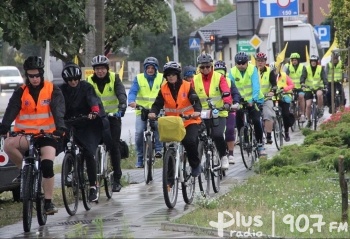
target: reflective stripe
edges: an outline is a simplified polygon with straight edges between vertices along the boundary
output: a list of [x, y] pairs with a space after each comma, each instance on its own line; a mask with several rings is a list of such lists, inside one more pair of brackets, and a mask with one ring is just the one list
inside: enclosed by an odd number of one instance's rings
[[166, 108], [164, 108], [164, 111], [170, 113], [182, 114], [183, 113], [191, 109], [193, 109], [193, 107], [191, 104], [190, 106], [178, 109]]
[[52, 116], [52, 114], [50, 111], [49, 113], [37, 114], [29, 115], [31, 114], [21, 115], [19, 117], [20, 120], [25, 120], [29, 119], [31, 120], [40, 119], [44, 119], [48, 118]]
[[106, 96], [102, 95], [100, 98], [103, 100], [101, 101], [106, 101], [115, 100], [115, 96], [114, 95], [112, 96]]
[[23, 130], [33, 129], [38, 130], [42, 130], [40, 129], [46, 130], [55, 129], [55, 124], [48, 125], [44, 126], [32, 126], [34, 125], [29, 126], [22, 124], [15, 124], [16, 127]]
[[155, 101], [156, 98], [150, 97], [141, 97], [137, 96], [136, 99], [137, 100], [151, 101]]

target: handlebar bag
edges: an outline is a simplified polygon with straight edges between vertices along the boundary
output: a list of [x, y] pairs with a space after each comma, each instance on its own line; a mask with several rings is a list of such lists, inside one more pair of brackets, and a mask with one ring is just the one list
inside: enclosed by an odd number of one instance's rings
[[160, 140], [162, 142], [173, 142], [171, 141], [181, 142], [185, 136], [186, 135], [186, 131], [183, 122], [182, 118], [178, 116], [167, 116], [165, 117], [160, 117], [158, 120], [158, 128]]

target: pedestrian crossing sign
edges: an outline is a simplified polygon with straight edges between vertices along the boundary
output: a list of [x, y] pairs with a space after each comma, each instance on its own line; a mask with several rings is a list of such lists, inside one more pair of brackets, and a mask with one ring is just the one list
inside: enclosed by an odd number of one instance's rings
[[189, 48], [194, 50], [195, 49], [200, 49], [200, 39], [198, 38], [190, 38], [189, 41]]

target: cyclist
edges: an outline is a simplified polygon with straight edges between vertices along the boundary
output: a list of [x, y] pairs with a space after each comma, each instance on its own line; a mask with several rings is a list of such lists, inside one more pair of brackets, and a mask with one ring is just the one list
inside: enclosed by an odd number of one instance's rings
[[[219, 73], [213, 70], [213, 61], [212, 56], [206, 53], [198, 56], [197, 59], [197, 63], [199, 64], [200, 74], [196, 74], [193, 80], [193, 84], [194, 88], [198, 95], [200, 99], [203, 109], [209, 109], [208, 102], [205, 100], [209, 97], [212, 98], [216, 107], [224, 107], [225, 109], [229, 109], [232, 102], [232, 98], [230, 94], [230, 89], [228, 85], [227, 81], [225, 77]], [[212, 137], [214, 141], [218, 151], [221, 161], [222, 169], [228, 169], [229, 165], [228, 158], [226, 155], [226, 145], [224, 135], [226, 124], [226, 119], [228, 115], [228, 111], [220, 111], [218, 119], [218, 126], [212, 127]], [[229, 93], [229, 95], [222, 98], [222, 95], [226, 94]]]
[[[105, 117], [105, 112], [101, 100], [97, 95], [92, 85], [85, 81], [81, 81], [82, 71], [78, 65], [71, 63], [67, 63], [62, 70], [62, 77], [65, 83], [60, 86], [60, 87], [65, 98], [65, 106], [66, 108], [65, 119], [67, 119], [81, 115], [87, 115], [90, 120], [77, 122], [73, 125], [66, 125], [70, 127], [74, 125], [74, 135], [75, 139], [83, 149], [84, 159], [86, 160], [87, 172], [89, 180], [90, 188], [89, 201], [93, 202], [97, 201], [96, 186], [96, 165], [97, 163], [94, 155], [99, 144], [102, 140], [102, 132], [104, 127], [102, 122], [101, 117]], [[107, 118], [102, 118], [107, 121], [107, 125], [108, 127], [108, 122]]]
[[[342, 83], [344, 68], [343, 62], [339, 59], [340, 57], [339, 53], [337, 52], [333, 54], [332, 61], [327, 64], [325, 68], [325, 73], [327, 77], [328, 83], [328, 89], [331, 89], [331, 83], [333, 75], [332, 71], [334, 70], [334, 87], [333, 91], [335, 96], [335, 91], [338, 90], [340, 95], [341, 95], [344, 100], [345, 101], [340, 103], [344, 106], [346, 101]], [[331, 94], [332, 94], [331, 90], [327, 90], [327, 106], [329, 107], [329, 111], [330, 115], [332, 113], [331, 98]]]
[[[227, 145], [228, 153], [228, 158], [229, 164], [234, 164], [234, 156], [235, 136], [236, 114], [236, 112], [230, 112], [226, 120], [225, 140]], [[233, 99], [233, 104], [239, 103], [241, 98], [237, 88], [228, 78], [226, 78], [227, 70], [227, 69], [226, 65], [224, 61], [216, 61], [214, 65], [214, 70], [222, 75], [227, 79], [227, 82], [231, 90], [231, 95]]]
[[187, 81], [191, 82], [196, 72], [196, 68], [194, 66], [190, 65], [183, 67], [183, 79]]
[[312, 124], [311, 119], [311, 105], [313, 97], [313, 95], [310, 89], [316, 90], [318, 110], [318, 113], [319, 117], [322, 117], [324, 112], [323, 107], [323, 93], [322, 89], [327, 86], [327, 80], [323, 67], [320, 65], [318, 65], [319, 57], [315, 55], [311, 55], [310, 58], [310, 64], [306, 67], [307, 71], [307, 77], [305, 81], [306, 82], [301, 82], [301, 84], [307, 86], [309, 89], [303, 89], [305, 93], [304, 97], [306, 102], [306, 115], [308, 119], [308, 122], [306, 127], [310, 128]]
[[201, 122], [200, 115], [202, 107], [200, 101], [197, 101], [190, 99], [191, 95], [196, 94], [191, 85], [191, 83], [181, 79], [181, 66], [176, 62], [169, 62], [164, 65], [164, 71], [163, 73], [166, 80], [166, 83], [162, 85], [161, 89], [151, 108], [149, 115], [148, 115], [150, 119], [154, 119], [164, 107], [165, 115], [172, 116], [177, 116], [181, 114], [186, 115], [191, 115], [192, 118], [184, 121], [184, 125], [186, 129], [186, 134], [182, 142], [183, 145], [187, 153], [189, 163], [192, 169], [192, 176], [197, 177], [201, 172], [201, 166], [198, 151], [198, 137], [199, 125]]
[[[64, 98], [60, 89], [48, 81], [44, 80], [44, 63], [41, 57], [35, 56], [29, 56], [24, 62], [23, 66], [26, 78], [25, 84], [15, 90], [8, 103], [0, 128], [0, 134], [5, 134], [10, 130], [11, 124], [15, 119], [14, 131], [23, 131], [26, 133], [39, 133], [42, 128], [47, 133], [52, 133], [57, 136], [63, 136], [66, 131], [63, 117], [65, 112], [64, 102]], [[40, 147], [42, 176], [43, 176], [42, 184], [44, 193], [45, 201], [44, 207], [46, 214], [51, 215], [58, 211], [52, 201], [54, 184], [54, 171], [53, 167], [55, 156], [59, 153], [56, 149], [58, 145], [56, 140], [49, 138], [38, 138], [37, 143]], [[23, 157], [28, 148], [28, 143], [25, 137], [20, 136], [14, 137], [7, 137], [4, 144], [4, 150], [8, 155], [11, 161], [21, 170]], [[20, 176], [13, 181], [20, 182]]]
[[[276, 85], [276, 76], [274, 72], [271, 68], [266, 66], [267, 57], [265, 53], [260, 52], [255, 55], [255, 58], [258, 70], [258, 73], [260, 77], [260, 87], [262, 92], [264, 96], [273, 96], [273, 92], [272, 90]], [[263, 104], [263, 108], [262, 112], [264, 123], [264, 129], [266, 133], [266, 143], [271, 144], [273, 143], [271, 135], [273, 127], [273, 121], [276, 116], [275, 112], [273, 109], [273, 100], [265, 100]]]
[[87, 80], [92, 85], [95, 90], [96, 94], [101, 98], [104, 109], [108, 113], [118, 114], [119, 117], [108, 117], [113, 146], [110, 149], [112, 165], [114, 172], [114, 180], [112, 190], [114, 192], [119, 192], [122, 186], [120, 183], [122, 172], [120, 164], [121, 157], [120, 152], [120, 145], [119, 145], [121, 133], [121, 128], [122, 124], [121, 117], [123, 117], [125, 113], [127, 105], [126, 104], [127, 98], [125, 88], [120, 79], [119, 75], [109, 70], [109, 60], [106, 56], [102, 55], [98, 55], [92, 58], [91, 64], [94, 70], [94, 74], [89, 76]]
[[306, 121], [305, 114], [305, 104], [304, 93], [301, 86], [301, 82], [305, 82], [306, 77], [307, 79], [307, 74], [306, 67], [298, 62], [300, 61], [300, 57], [299, 53], [291, 53], [290, 58], [291, 62], [286, 69], [286, 73], [292, 80], [294, 84], [295, 89], [298, 93], [298, 98], [300, 109], [300, 117], [299, 121], [301, 122], [305, 122]]
[[[260, 89], [259, 76], [257, 68], [252, 64], [248, 64], [248, 55], [244, 52], [238, 52], [235, 56], [235, 61], [236, 65], [231, 69], [229, 73], [229, 77], [236, 85], [240, 93], [242, 98], [249, 103], [249, 116], [252, 120], [254, 126], [255, 134], [256, 138], [258, 142], [258, 150], [259, 156], [267, 156], [263, 143], [263, 132], [262, 125], [260, 120], [261, 112], [258, 107], [260, 105], [264, 103], [264, 97]], [[243, 126], [243, 111], [238, 109], [236, 116], [236, 121], [238, 132]]]
[[289, 108], [290, 110], [290, 104], [292, 100], [292, 91], [294, 87], [294, 84], [292, 80], [282, 69], [282, 62], [280, 66], [276, 66], [274, 62], [272, 65], [271, 63], [272, 70], [276, 72], [277, 73], [276, 80], [277, 86], [277, 90], [282, 90], [284, 94], [282, 100], [280, 97], [279, 102], [279, 104], [278, 104], [281, 109], [281, 111], [283, 122], [285, 134], [284, 135], [284, 139], [287, 143], [288, 142], [290, 141], [289, 128], [292, 127], [295, 121], [294, 115], [290, 113]]
[[[163, 81], [163, 74], [158, 72], [159, 67], [158, 60], [154, 57], [147, 57], [144, 61], [143, 65], [144, 69], [144, 72], [137, 75], [133, 81], [132, 85], [129, 91], [128, 98], [128, 105], [133, 108], [135, 108], [137, 104], [142, 106], [147, 109], [151, 108], [154, 101], [158, 94]], [[137, 161], [135, 167], [139, 168], [143, 168], [143, 133], [147, 126], [147, 122], [141, 119], [141, 110], [136, 110], [135, 138], [135, 142], [137, 154]], [[162, 156], [162, 144], [159, 140], [159, 136], [158, 131], [156, 126], [155, 137], [155, 148], [156, 152], [155, 157], [160, 159]]]

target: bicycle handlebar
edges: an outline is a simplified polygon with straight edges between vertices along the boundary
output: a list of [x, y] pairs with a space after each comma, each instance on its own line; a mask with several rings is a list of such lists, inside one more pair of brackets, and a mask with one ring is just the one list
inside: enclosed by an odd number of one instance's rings
[[89, 115], [80, 115], [76, 116], [63, 120], [67, 123], [72, 123], [85, 120], [89, 120], [91, 119], [87, 116]]

